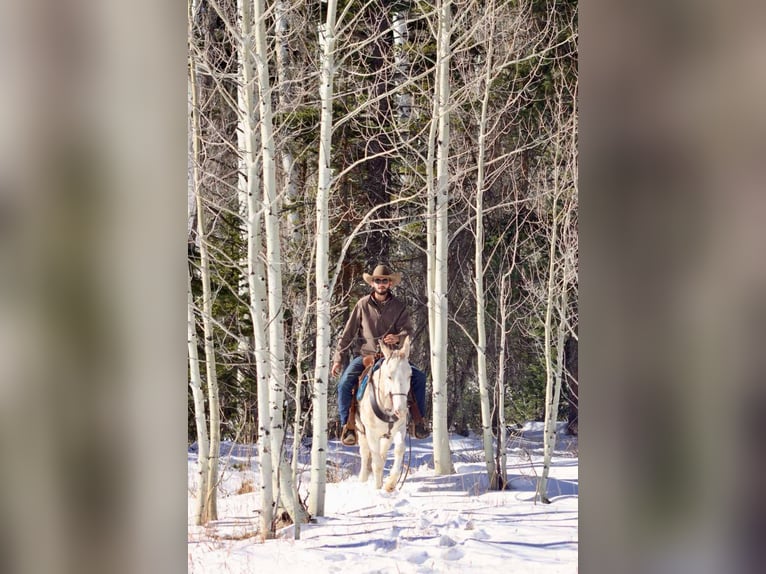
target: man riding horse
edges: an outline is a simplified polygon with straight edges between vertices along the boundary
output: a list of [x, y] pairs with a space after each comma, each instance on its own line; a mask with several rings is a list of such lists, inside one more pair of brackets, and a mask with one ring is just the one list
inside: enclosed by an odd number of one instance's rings
[[[388, 345], [397, 345], [405, 335], [413, 336], [413, 327], [404, 303], [393, 295], [391, 289], [401, 282], [401, 273], [394, 273], [387, 265], [378, 264], [372, 274], [363, 273], [364, 281], [373, 288], [372, 292], [358, 301], [347, 322], [335, 351], [331, 373], [335, 378], [340, 374], [344, 355], [349, 350], [356, 355], [349, 363], [341, 377], [338, 386], [338, 405], [340, 420], [342, 426], [341, 440], [344, 445], [352, 446], [357, 443], [356, 432], [347, 425], [354, 387], [364, 368], [364, 356], [374, 356], [378, 351], [379, 340]], [[421, 371], [412, 365], [411, 387], [420, 415], [425, 413], [426, 375]], [[429, 434], [422, 419], [415, 422], [414, 434], [418, 438], [425, 438]]]

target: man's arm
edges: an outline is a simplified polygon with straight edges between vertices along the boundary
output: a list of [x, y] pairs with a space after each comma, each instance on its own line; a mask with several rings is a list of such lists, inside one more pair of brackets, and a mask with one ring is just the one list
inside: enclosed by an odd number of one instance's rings
[[404, 335], [408, 335], [412, 339], [414, 332], [414, 328], [406, 306], [403, 306], [401, 310], [398, 318], [390, 333], [383, 338], [383, 342], [390, 345], [395, 345], [399, 343]]
[[343, 356], [347, 353], [358, 333], [360, 324], [359, 309], [359, 302], [357, 302], [345, 326], [337, 345], [333, 358], [333, 363], [331, 373], [332, 376], [337, 376], [340, 372], [343, 360]]

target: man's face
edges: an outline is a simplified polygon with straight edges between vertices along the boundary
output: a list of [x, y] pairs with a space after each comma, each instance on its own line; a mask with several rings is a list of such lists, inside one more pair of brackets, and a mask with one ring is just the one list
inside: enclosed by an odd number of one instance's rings
[[377, 277], [373, 279], [374, 290], [377, 294], [381, 295], [385, 295], [389, 289], [390, 283], [388, 278], [383, 278]]

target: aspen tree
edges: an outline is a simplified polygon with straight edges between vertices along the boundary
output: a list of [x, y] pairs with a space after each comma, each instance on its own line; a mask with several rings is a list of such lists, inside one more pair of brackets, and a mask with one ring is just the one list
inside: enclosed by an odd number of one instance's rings
[[187, 305], [188, 309], [188, 351], [190, 378], [189, 384], [193, 393], [195, 421], [197, 434], [198, 456], [199, 494], [195, 503], [194, 512], [194, 524], [202, 525], [206, 513], [205, 509], [208, 489], [208, 460], [209, 444], [206, 418], [205, 413], [205, 399], [202, 387], [202, 380], [199, 367], [198, 346], [198, 340], [196, 332], [196, 323], [191, 286], [191, 274], [188, 278]]
[[253, 54], [253, 19], [252, 0], [238, 0], [241, 39], [239, 47], [240, 71], [238, 96], [239, 106], [241, 170], [239, 181], [239, 195], [241, 210], [244, 215], [247, 251], [247, 264], [246, 268], [250, 317], [252, 323], [257, 380], [258, 442], [259, 463], [261, 479], [259, 531], [263, 539], [273, 537], [274, 498], [271, 432], [269, 410], [269, 343], [267, 333], [267, 300], [264, 270], [262, 260], [262, 204], [259, 200], [260, 192], [260, 180], [259, 167], [256, 156], [258, 146], [257, 135], [257, 106], [255, 102], [255, 64]]
[[442, 0], [437, 3], [438, 23], [436, 66], [436, 113], [432, 121], [437, 122], [435, 163], [436, 167], [433, 210], [434, 222], [432, 269], [432, 290], [429, 294], [429, 304], [433, 306], [433, 311], [428, 315], [433, 317], [431, 348], [431, 359], [433, 378], [433, 442], [435, 473], [439, 475], [453, 474], [454, 470], [450, 454], [447, 404], [448, 392], [447, 376], [448, 286], [448, 227], [449, 177], [448, 165], [450, 134], [449, 119], [450, 86], [449, 67], [450, 61], [451, 15], [452, 5], [450, 0]]
[[[478, 129], [477, 170], [475, 208], [475, 239], [474, 268], [476, 303], [477, 343], [477, 373], [480, 396], [480, 404], [482, 427], [482, 438], [488, 477], [491, 488], [497, 488], [498, 484], [493, 449], [493, 441], [491, 423], [489, 385], [487, 370], [486, 308], [484, 278], [484, 203], [485, 165], [487, 130], [487, 113], [492, 73], [494, 26], [490, 23], [485, 68], [484, 87]], [[490, 2], [490, 9], [494, 3]]]
[[557, 129], [553, 144], [552, 193], [552, 209], [549, 242], [549, 265], [545, 306], [545, 329], [544, 352], [546, 371], [546, 382], [543, 469], [537, 485], [536, 497], [543, 502], [550, 502], [547, 496], [547, 485], [556, 438], [557, 417], [564, 371], [564, 351], [565, 339], [569, 331], [569, 292], [574, 280], [576, 252], [576, 233], [571, 229], [577, 198], [576, 163], [577, 114], [566, 115], [566, 100], [576, 101], [576, 84], [568, 94], [569, 87], [562, 81], [557, 87], [555, 98], [551, 105]]
[[316, 516], [323, 516], [326, 484], [327, 422], [327, 403], [330, 351], [330, 305], [331, 289], [329, 275], [329, 221], [328, 206], [332, 176], [331, 167], [332, 113], [336, 12], [337, 0], [328, 0], [326, 22], [319, 26], [319, 37], [322, 54], [319, 93], [321, 106], [318, 181], [316, 204], [317, 227], [316, 234], [316, 268], [317, 326], [313, 410], [313, 432], [310, 494], [309, 499], [309, 512]]
[[[200, 188], [200, 126], [196, 63], [190, 52], [189, 61], [189, 90], [191, 97], [191, 104], [193, 181], [196, 210], [198, 244], [200, 255], [200, 274], [202, 286], [202, 306], [201, 311], [203, 327], [209, 414], [209, 442], [206, 454], [207, 478], [201, 482], [206, 488], [199, 493], [203, 499], [200, 511], [200, 523], [206, 523], [217, 519], [217, 500], [218, 470], [220, 451], [220, 427], [219, 392], [217, 380], [215, 350], [213, 340], [212, 299], [210, 280], [210, 261], [207, 242], [205, 210]], [[193, 18], [190, 4], [188, 18], [188, 34], [191, 42]], [[200, 419], [204, 420], [204, 413]]]
[[266, 255], [268, 290], [268, 326], [270, 361], [270, 410], [273, 464], [278, 470], [279, 498], [295, 523], [307, 521], [307, 517], [298, 501], [290, 466], [283, 455], [283, 443], [285, 431], [284, 419], [285, 367], [284, 316], [282, 285], [282, 266], [275, 166], [275, 153], [266, 33], [264, 0], [254, 0], [254, 27], [255, 51], [260, 119], [263, 201], [265, 216]]
[[205, 213], [201, 195], [197, 191], [197, 226], [199, 238], [200, 262], [200, 274], [202, 286], [202, 306], [201, 310], [204, 338], [204, 347], [208, 396], [209, 422], [210, 428], [209, 433], [208, 468], [207, 491], [204, 495], [206, 499], [203, 516], [203, 524], [217, 519], [217, 502], [216, 491], [218, 483], [218, 471], [220, 452], [220, 426], [219, 393], [216, 369], [216, 354], [213, 340], [212, 297], [210, 279], [210, 260], [205, 233]]

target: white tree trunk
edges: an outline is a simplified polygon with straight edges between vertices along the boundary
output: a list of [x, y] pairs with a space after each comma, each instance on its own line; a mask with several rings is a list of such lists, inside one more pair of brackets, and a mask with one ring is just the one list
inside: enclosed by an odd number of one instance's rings
[[[575, 246], [569, 244], [572, 238], [570, 225], [573, 203], [576, 197], [576, 178], [576, 116], [565, 117], [562, 104], [563, 98], [560, 92], [558, 102], [558, 131], [554, 140], [553, 169], [553, 188], [549, 259], [549, 267], [546, 300], [544, 352], [546, 367], [546, 402], [544, 432], [544, 453], [543, 468], [535, 497], [547, 504], [547, 484], [552, 456], [555, 449], [557, 418], [564, 368], [564, 344], [568, 329], [568, 291], [570, 283], [570, 275], [574, 273]], [[553, 356], [554, 348], [551, 340], [554, 332], [553, 311], [558, 309], [558, 319], [556, 327], [555, 360]]]
[[330, 290], [328, 254], [329, 250], [329, 222], [328, 205], [331, 182], [331, 159], [332, 113], [335, 36], [336, 0], [328, 0], [326, 24], [319, 27], [319, 39], [322, 50], [322, 59], [319, 91], [321, 109], [318, 178], [316, 205], [317, 226], [316, 233], [316, 267], [317, 327], [313, 403], [313, 430], [309, 512], [315, 516], [323, 516], [326, 485], [327, 421], [327, 404], [330, 350]]
[[263, 215], [260, 200], [260, 179], [256, 151], [258, 146], [257, 135], [257, 112], [254, 96], [255, 67], [253, 55], [252, 18], [252, 0], [239, 0], [242, 43], [240, 47], [240, 76], [241, 84], [239, 90], [240, 121], [239, 140], [242, 160], [239, 183], [239, 201], [244, 216], [247, 250], [247, 280], [250, 315], [253, 327], [254, 352], [257, 377], [258, 447], [261, 482], [260, 502], [261, 508], [259, 524], [262, 539], [273, 537], [274, 502], [272, 452], [270, 440], [269, 391], [269, 344], [267, 334], [267, 298], [262, 256], [261, 222]]
[[191, 277], [189, 273], [188, 280], [187, 302], [188, 308], [188, 353], [190, 372], [190, 385], [193, 397], [198, 449], [198, 457], [199, 491], [194, 510], [194, 522], [198, 525], [203, 524], [203, 518], [205, 514], [205, 502], [207, 498], [208, 486], [208, 452], [209, 446], [207, 424], [205, 413], [205, 400], [199, 366], [198, 347], [198, 339], [196, 333], [196, 324], [191, 285]]
[[[205, 412], [205, 398], [202, 386], [202, 379], [199, 366], [198, 345], [191, 281], [191, 273], [187, 270], [187, 307], [188, 354], [190, 373], [190, 385], [193, 397], [198, 448], [198, 457], [199, 491], [194, 510], [194, 522], [198, 525], [203, 524], [206, 516], [205, 504], [208, 496], [209, 448], [209, 441], [207, 423]], [[188, 193], [188, 237], [192, 238], [196, 217], [196, 200], [200, 179], [198, 155], [199, 147], [199, 114], [196, 83], [196, 64], [190, 54], [189, 61], [188, 109], [189, 125], [188, 173], [189, 178]], [[193, 12], [189, 12], [189, 34], [191, 35]], [[195, 243], [199, 243], [199, 237]]]
[[406, 151], [410, 143], [410, 128], [413, 115], [413, 97], [410, 88], [406, 87], [411, 73], [410, 67], [409, 44], [408, 11], [393, 11], [391, 23], [394, 51], [394, 84], [402, 90], [396, 94], [395, 102], [398, 138], [401, 147], [399, 153], [403, 156], [399, 168], [395, 171], [398, 175], [401, 190], [412, 189], [415, 184], [416, 178], [413, 172], [408, 166], [409, 162]]
[[[293, 150], [293, 139], [290, 134], [290, 130], [285, 130], [279, 149], [284, 180], [283, 205], [286, 209], [286, 227], [287, 247], [286, 266], [293, 273], [299, 273], [303, 270], [299, 254], [301, 247], [300, 217], [296, 206], [299, 200], [298, 175]], [[283, 113], [292, 109], [295, 90], [293, 84], [292, 59], [289, 39], [290, 31], [290, 4], [285, 0], [277, 0], [274, 5], [275, 13], [277, 80], [279, 88], [279, 101]], [[296, 481], [301, 433], [301, 391], [302, 376], [299, 357], [296, 361], [298, 373], [295, 392], [295, 411], [291, 473], [292, 480]], [[303, 301], [293, 300], [293, 317], [301, 314], [305, 317], [308, 310]], [[297, 495], [293, 501], [294, 507], [291, 514], [296, 517], [300, 512]], [[300, 539], [300, 521], [296, 521], [294, 527], [294, 539]], [[303, 339], [302, 334], [296, 347], [299, 355]]]
[[300, 508], [300, 514], [295, 514], [299, 506], [290, 467], [283, 455], [283, 443], [285, 432], [283, 409], [285, 388], [285, 355], [282, 295], [281, 255], [275, 168], [275, 148], [273, 134], [272, 114], [264, 8], [264, 0], [254, 0], [255, 23], [254, 27], [256, 68], [258, 78], [263, 180], [263, 192], [265, 216], [266, 253], [268, 286], [270, 369], [270, 395], [272, 454], [273, 465], [278, 468], [279, 498], [295, 523], [307, 521], [305, 513]]
[[474, 256], [477, 330], [477, 370], [480, 398], [483, 444], [490, 488], [497, 489], [499, 481], [495, 471], [489, 386], [486, 355], [486, 306], [484, 288], [484, 270], [483, 253], [484, 249], [483, 196], [485, 180], [485, 167], [487, 120], [487, 113], [491, 75], [492, 51], [492, 31], [487, 44], [487, 55], [484, 91], [479, 124], [477, 159], [476, 203], [475, 207], [476, 215], [475, 250]]
[[204, 208], [202, 203], [202, 199], [198, 192], [197, 197], [197, 216], [200, 251], [200, 267], [202, 287], [202, 315], [207, 386], [210, 430], [209, 429], [208, 474], [205, 510], [203, 517], [204, 523], [217, 519], [217, 502], [216, 491], [218, 483], [218, 473], [220, 449], [220, 426], [219, 393], [217, 378], [215, 351], [213, 338], [212, 297], [210, 281], [210, 265], [208, 249], [206, 244]]
[[451, 1], [444, 0], [438, 4], [439, 16], [436, 65], [438, 91], [437, 102], [437, 112], [438, 124], [436, 150], [436, 181], [434, 209], [435, 213], [433, 292], [434, 306], [433, 317], [434, 321], [433, 338], [431, 342], [433, 383], [433, 440], [435, 473], [439, 476], [454, 473], [449, 446], [447, 365], [448, 321], [448, 219], [449, 181], [448, 164], [450, 131], [449, 120], [450, 81], [449, 76], [451, 21]]
[[[404, 85], [410, 73], [410, 69], [407, 44], [409, 39], [407, 19], [408, 15], [407, 11], [395, 11], [392, 15], [392, 29], [394, 50], [395, 82], [398, 86]], [[408, 139], [409, 130], [408, 126], [412, 112], [412, 95], [405, 90], [396, 95], [396, 106], [399, 128], [403, 140]]]
[[212, 299], [210, 281], [210, 264], [206, 239], [204, 209], [200, 187], [199, 161], [200, 155], [200, 127], [197, 88], [196, 65], [191, 57], [189, 64], [192, 122], [193, 180], [196, 209], [198, 245], [200, 254], [200, 268], [203, 296], [201, 313], [203, 325], [208, 394], [209, 420], [209, 442], [207, 454], [207, 471], [206, 490], [199, 493], [204, 498], [200, 522], [205, 523], [217, 519], [217, 503], [216, 492], [218, 481], [218, 465], [220, 449], [220, 423], [218, 387], [216, 373], [216, 364], [213, 340], [212, 309]]
[[559, 313], [557, 329], [556, 355], [556, 361], [554, 366], [552, 392], [550, 386], [546, 386], [546, 411], [544, 431], [544, 452], [543, 469], [539, 482], [537, 493], [541, 501], [546, 503], [550, 502], [547, 496], [547, 483], [550, 471], [551, 461], [556, 441], [557, 416], [560, 398], [563, 374], [564, 350], [564, 344], [567, 331], [567, 290], [565, 284], [560, 295], [560, 299], [557, 305]]
[[507, 484], [507, 468], [506, 463], [507, 455], [506, 436], [507, 436], [504, 407], [505, 387], [505, 366], [507, 342], [507, 331], [506, 327], [508, 314], [507, 302], [509, 295], [507, 291], [511, 273], [509, 270], [502, 276], [499, 299], [500, 315], [499, 319], [500, 339], [496, 388], [498, 420], [496, 464], [499, 478], [499, 486], [504, 489]]
[[[294, 93], [291, 52], [289, 40], [290, 26], [290, 6], [286, 0], [277, 0], [274, 6], [275, 10], [275, 17], [277, 77], [279, 85], [279, 100], [283, 111], [287, 111], [292, 106]], [[301, 237], [299, 229], [299, 214], [294, 207], [299, 199], [298, 179], [294, 155], [292, 151], [292, 140], [288, 130], [280, 146], [280, 153], [284, 178], [284, 203], [287, 208], [287, 234], [291, 250], [297, 250]], [[298, 271], [296, 266], [293, 271]]]
[[[427, 198], [426, 221], [426, 254], [427, 260], [426, 281], [428, 297], [427, 301], [429, 342], [431, 349], [431, 355], [432, 381], [436, 370], [436, 358], [433, 352], [436, 344], [435, 326], [436, 327], [435, 311], [437, 303], [435, 295], [435, 260], [436, 256], [435, 223], [436, 215], [435, 210], [436, 192], [434, 163], [436, 152], [436, 136], [438, 123], [440, 86], [437, 69], [437, 76], [434, 83], [434, 93], [432, 104], [431, 120], [429, 124], [429, 131], [426, 164], [426, 188]], [[434, 388], [434, 410], [436, 406], [435, 393]]]
[[254, 335], [254, 349], [257, 377], [258, 449], [261, 474], [261, 504], [260, 527], [262, 538], [269, 538], [273, 536], [274, 501], [272, 449], [271, 440], [270, 395], [270, 371], [267, 306], [267, 294], [262, 256], [263, 247], [261, 234], [262, 204], [258, 199], [258, 187], [259, 181], [257, 165], [254, 160], [248, 169], [249, 177], [247, 194], [248, 206], [247, 231], [248, 235], [248, 270], [250, 311]]
[[[552, 454], [555, 446], [557, 415], [561, 384], [561, 365], [557, 358], [554, 363], [552, 339], [553, 328], [553, 310], [566, 296], [565, 284], [562, 293], [556, 293], [557, 281], [557, 269], [558, 213], [557, 206], [558, 194], [554, 193], [549, 255], [549, 267], [544, 328], [544, 354], [546, 369], [546, 389], [544, 431], [544, 451], [543, 470], [539, 479], [536, 495], [539, 500], [548, 504], [547, 491], [547, 482], [549, 474]], [[558, 355], [563, 351], [563, 326], [560, 322], [558, 330], [560, 342], [558, 349]]]
[[[296, 344], [297, 356], [295, 360], [296, 370], [296, 399], [294, 425], [291, 475], [294, 479], [298, 476], [299, 454], [303, 432], [301, 421], [302, 417], [302, 406], [301, 399], [303, 375], [302, 364], [305, 357], [302, 351], [305, 343], [309, 317], [309, 309], [307, 305], [304, 305], [300, 327], [298, 331]], [[294, 537], [296, 540], [300, 538], [300, 522], [294, 523]], [[307, 289], [306, 296], [306, 300], [309, 301], [311, 297], [310, 289]], [[293, 515], [298, 515], [300, 510], [296, 508]], [[300, 499], [296, 499], [295, 503]]]

